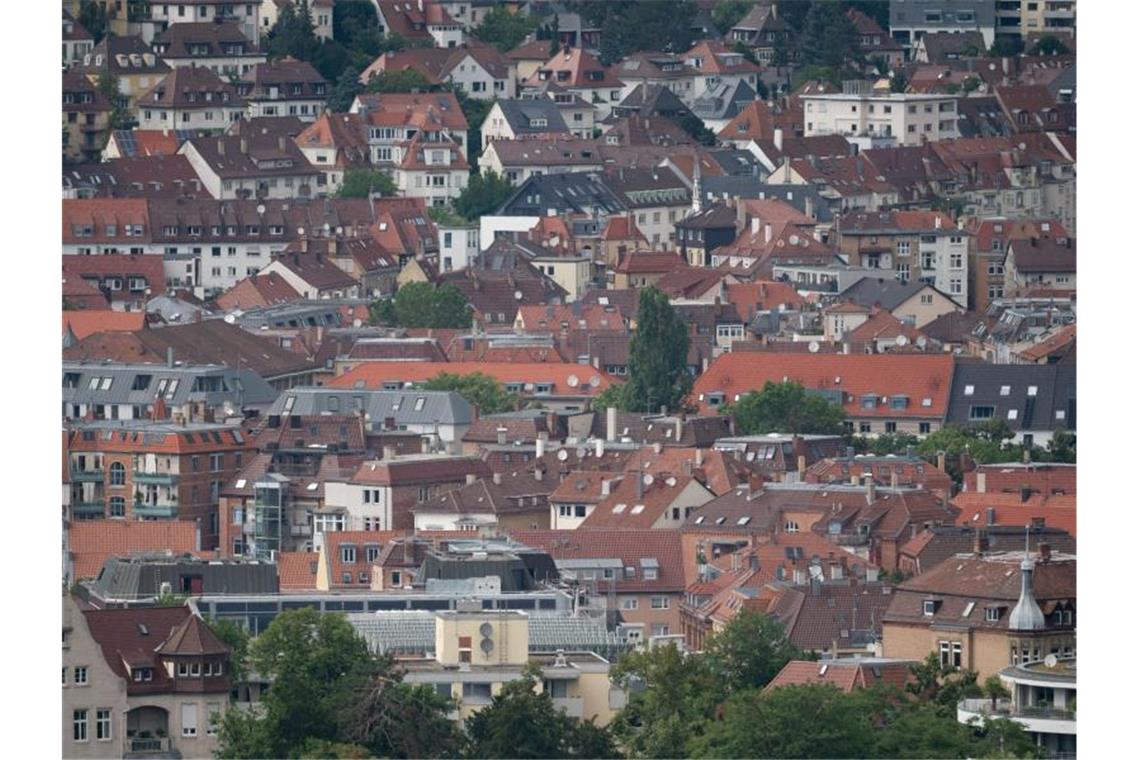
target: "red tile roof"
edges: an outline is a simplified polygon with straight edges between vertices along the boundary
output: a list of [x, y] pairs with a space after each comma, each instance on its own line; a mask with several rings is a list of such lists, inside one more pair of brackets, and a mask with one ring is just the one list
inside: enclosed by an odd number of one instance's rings
[[[769, 356], [747, 352], [724, 354], [716, 359], [696, 381], [693, 391], [703, 413], [715, 412], [706, 401], [710, 392], [724, 392], [726, 404], [751, 391], [762, 389], [766, 382], [798, 381], [809, 389], [843, 390], [844, 408], [850, 417], [911, 417], [942, 420], [947, 412], [954, 361], [951, 355], [895, 354], [864, 355], [784, 354]], [[893, 409], [881, 400], [895, 395], [907, 396], [907, 407], [902, 410]], [[874, 410], [861, 408], [861, 396], [873, 394], [878, 397]]]
[[952, 501], [961, 511], [958, 522], [972, 527], [983, 527], [987, 524], [989, 508], [994, 510], [994, 524], [999, 525], [1025, 526], [1035, 519], [1043, 519], [1046, 526], [1058, 528], [1066, 531], [1075, 537], [1077, 533], [1076, 495], [1031, 494], [1027, 500], [1023, 501], [1020, 493], [960, 493]]
[[282, 552], [277, 554], [277, 563], [279, 587], [282, 592], [297, 591], [309, 591], [316, 589], [316, 568], [319, 555], [315, 552]]
[[[623, 566], [635, 568], [635, 577], [626, 579], [623, 573], [618, 573], [613, 587], [619, 592], [682, 591], [685, 585], [680, 531], [673, 530], [652, 530], [604, 531], [581, 528], [576, 530], [552, 530], [514, 531], [510, 534], [515, 540], [528, 546], [545, 550], [555, 559], [622, 559]], [[657, 559], [658, 570], [657, 579], [649, 580], [642, 578], [640, 559]], [[599, 581], [600, 589], [609, 585]]]
[[222, 310], [247, 309], [280, 304], [300, 300], [301, 296], [284, 278], [273, 271], [267, 274], [251, 276], [240, 281], [216, 299], [217, 304]]
[[197, 548], [196, 525], [190, 521], [160, 521], [84, 520], [73, 521], [69, 527], [69, 546], [76, 579], [96, 578], [107, 558], [143, 552], [161, 552], [168, 551], [178, 554], [194, 552]]
[[129, 332], [146, 328], [145, 313], [140, 311], [128, 312], [107, 310], [98, 310], [62, 311], [62, 330], [65, 335], [69, 329], [76, 338], [80, 340], [94, 333], [101, 332]]
[[902, 688], [911, 680], [910, 661], [858, 660], [840, 660], [816, 661], [792, 660], [765, 686], [765, 691], [789, 685], [831, 684], [847, 694], [858, 688], [865, 688], [881, 684]]

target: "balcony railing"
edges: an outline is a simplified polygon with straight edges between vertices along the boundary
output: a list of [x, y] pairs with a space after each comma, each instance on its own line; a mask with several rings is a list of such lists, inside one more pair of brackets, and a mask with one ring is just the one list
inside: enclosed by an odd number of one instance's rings
[[134, 482], [142, 484], [151, 484], [172, 485], [177, 482], [178, 476], [176, 473], [166, 472], [148, 472], [136, 470], [132, 472], [132, 478]]
[[133, 507], [133, 512], [136, 516], [143, 517], [168, 518], [173, 518], [177, 516], [177, 504], [155, 504], [135, 503]]
[[100, 501], [82, 501], [72, 503], [71, 508], [72, 514], [76, 516], [103, 515], [105, 512], [105, 504]]
[[105, 478], [103, 470], [99, 469], [90, 470], [76, 469], [70, 469], [69, 477], [72, 482], [103, 482]]
[[124, 743], [124, 753], [165, 753], [170, 751], [170, 741], [169, 737], [142, 738], [135, 737], [128, 737]]
[[1076, 719], [1076, 711], [1045, 707], [1015, 707], [1009, 699], [1000, 699], [996, 701], [996, 706], [990, 699], [976, 698], [961, 701], [958, 706], [960, 717], [963, 712], [976, 714], [989, 715], [1010, 718], [1043, 719], [1072, 721]]

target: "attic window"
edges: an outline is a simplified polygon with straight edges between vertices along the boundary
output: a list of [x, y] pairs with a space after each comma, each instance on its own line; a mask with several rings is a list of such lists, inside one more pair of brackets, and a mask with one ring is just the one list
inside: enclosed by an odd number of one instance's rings
[[962, 613], [962, 617], [969, 617], [976, 605], [975, 601], [970, 601], [964, 609]]
[[974, 393], [974, 385], [969, 384], [964, 387], [964, 396], [972, 396]]
[[724, 524], [726, 518], [722, 516], [717, 518], [716, 517], [715, 524], [720, 525]]
[[933, 616], [935, 613], [940, 603], [938, 600], [927, 599], [923, 601], [923, 614], [926, 616]]
[[1004, 385], [1000, 387], [1000, 396], [1010, 396], [1011, 387], [1008, 385]]
[[1034, 385], [1029, 385], [1027, 391], [1027, 395], [1031, 397], [1036, 397], [1038, 390], [1038, 386]]
[[627, 505], [624, 503], [618, 503], [613, 507], [612, 512], [614, 514], [620, 514], [624, 512]]
[[630, 510], [631, 514], [641, 514], [644, 510], [644, 504], [638, 504], [633, 506]]
[[704, 523], [705, 517], [706, 516], [703, 515], [699, 516], [695, 519], [694, 524], [699, 525]]
[[924, 407], [932, 407], [932, 399], [928, 397], [922, 399], [921, 405]]
[[986, 622], [994, 623], [999, 622], [1002, 614], [1002, 608], [995, 606], [986, 607], [985, 614]]
[[748, 524], [750, 520], [750, 516], [744, 516], [737, 519], [737, 526], [743, 526]]

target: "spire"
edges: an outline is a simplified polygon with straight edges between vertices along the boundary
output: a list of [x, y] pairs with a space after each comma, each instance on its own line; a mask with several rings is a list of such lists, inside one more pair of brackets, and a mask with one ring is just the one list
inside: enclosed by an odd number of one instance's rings
[[1026, 525], [1026, 549], [1020, 566], [1021, 574], [1021, 589], [1019, 599], [1010, 615], [1009, 630], [1042, 630], [1045, 626], [1044, 616], [1034, 597], [1033, 588], [1033, 575], [1035, 564], [1029, 553], [1029, 526]]

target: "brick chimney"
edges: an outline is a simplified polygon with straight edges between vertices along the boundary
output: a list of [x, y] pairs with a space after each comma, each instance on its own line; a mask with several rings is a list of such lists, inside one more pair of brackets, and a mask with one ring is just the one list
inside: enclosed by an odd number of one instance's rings
[[989, 545], [988, 534], [983, 530], [975, 530], [973, 546], [973, 553], [978, 556], [984, 555], [989, 549]]

